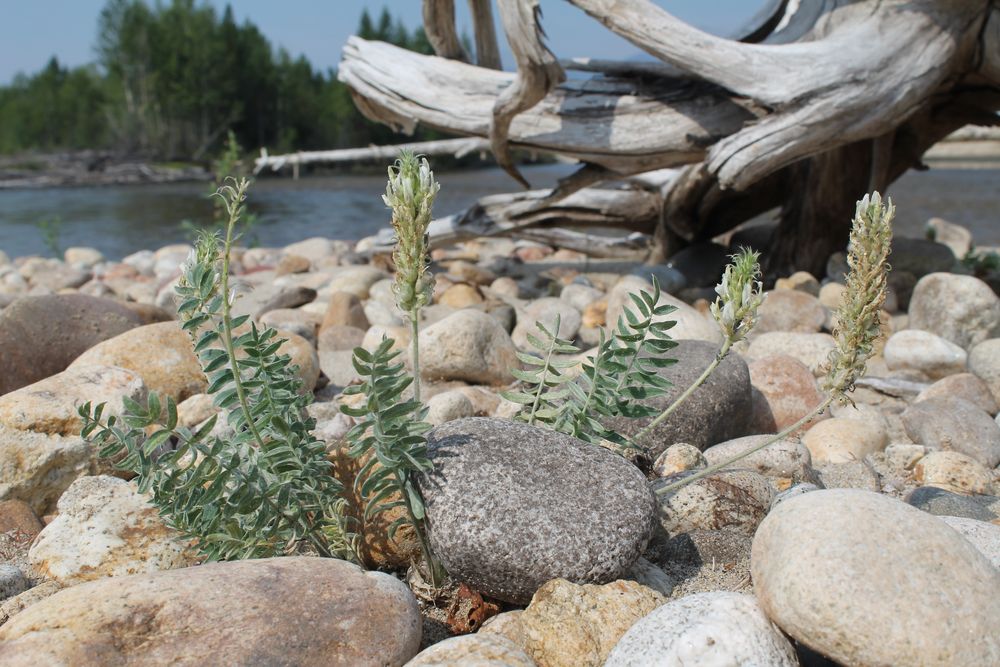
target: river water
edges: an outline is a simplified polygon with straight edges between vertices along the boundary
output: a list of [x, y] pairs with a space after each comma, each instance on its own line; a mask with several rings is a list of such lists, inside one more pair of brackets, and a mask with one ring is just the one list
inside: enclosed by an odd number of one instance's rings
[[[55, 226], [59, 247], [93, 246], [110, 258], [119, 258], [136, 251], [190, 240], [190, 233], [181, 223], [185, 220], [203, 224], [211, 220], [212, 208], [205, 183], [10, 190], [0, 190], [0, 249], [12, 257], [34, 254], [50, 255], [41, 221], [60, 220]], [[255, 241], [264, 246], [281, 246], [313, 236], [356, 240], [388, 225], [388, 213], [379, 196], [384, 190], [384, 176], [310, 176], [296, 181], [289, 178], [261, 178], [252, 190], [249, 205], [260, 221], [254, 229]], [[978, 245], [1000, 246], [1000, 169], [933, 169], [926, 172], [911, 172], [894, 184], [889, 193], [897, 203], [897, 234], [921, 237], [926, 219], [937, 216], [970, 228]], [[513, 191], [519, 186], [498, 168], [488, 168], [438, 174], [442, 187], [434, 210], [437, 216], [461, 211], [483, 195]], [[573, 169], [570, 165], [525, 166], [524, 173], [534, 187], [549, 187]]]

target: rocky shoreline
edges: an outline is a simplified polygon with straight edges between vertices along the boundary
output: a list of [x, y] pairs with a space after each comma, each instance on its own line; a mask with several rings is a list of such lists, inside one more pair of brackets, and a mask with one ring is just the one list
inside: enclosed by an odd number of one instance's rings
[[[134, 485], [80, 437], [79, 403], [107, 401], [112, 412], [154, 390], [177, 400], [179, 424], [195, 428], [216, 412], [188, 338], [177, 323], [173, 287], [191, 247], [179, 244], [110, 261], [92, 248], [70, 248], [62, 259], [0, 257], [0, 664], [359, 664], [422, 665], [841, 664], [999, 664], [1000, 650], [1000, 300], [990, 283], [964, 273], [959, 262], [973, 242], [966, 229], [935, 220], [936, 240], [896, 238], [883, 324], [886, 337], [852, 398], [782, 442], [661, 498], [650, 492], [678, 476], [719, 462], [794, 423], [823, 400], [817, 379], [832, 345], [833, 314], [843, 291], [844, 257], [832, 256], [825, 276], [788, 275], [770, 290], [755, 331], [649, 440], [644, 454], [629, 457], [509, 420], [517, 406], [500, 396], [537, 320], [559, 328], [559, 335], [588, 350], [653, 273], [674, 307], [675, 364], [663, 370], [677, 395], [713, 359], [722, 337], [707, 308], [730, 248], [709, 244], [690, 247], [664, 267], [589, 260], [579, 253], [526, 242], [489, 238], [434, 252], [435, 302], [422, 311], [421, 354], [434, 471], [423, 483], [431, 543], [457, 582], [446, 598], [431, 600], [406, 567], [419, 551], [412, 534], [386, 535], [394, 515], [360, 522], [361, 556], [372, 572], [341, 561], [306, 556], [204, 565]], [[315, 237], [283, 248], [240, 249], [234, 259], [238, 311], [277, 329], [315, 401], [308, 409], [338, 475], [349, 490], [359, 470], [345, 454], [344, 436], [354, 421], [339, 411], [343, 388], [359, 379], [350, 359], [354, 346], [374, 347], [385, 334], [406, 345], [410, 331], [394, 304], [389, 258], [368, 253], [374, 240], [351, 243]], [[621, 423], [621, 433], [635, 434], [637, 423]]]
[[168, 183], [190, 181], [208, 181], [212, 179], [211, 173], [202, 167], [191, 164], [176, 164], [154, 163], [105, 151], [88, 150], [68, 153], [46, 153], [11, 156], [0, 156], [0, 189], [57, 187], [62, 186], [92, 186], [127, 185], [145, 183]]

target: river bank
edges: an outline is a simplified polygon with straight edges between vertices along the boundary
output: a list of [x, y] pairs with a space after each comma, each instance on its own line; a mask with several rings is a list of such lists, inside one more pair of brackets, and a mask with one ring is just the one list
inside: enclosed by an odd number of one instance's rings
[[[108, 261], [95, 248], [69, 248], [61, 259], [0, 257], [0, 550], [0, 663], [19, 665], [74, 661], [87, 646], [97, 664], [139, 654], [163, 662], [241, 663], [280, 651], [270, 663], [463, 664], [486, 654], [507, 665], [624, 665], [635, 655], [693, 658], [698, 662], [797, 666], [827, 654], [839, 664], [992, 664], [1000, 649], [994, 629], [1000, 621], [1000, 423], [1000, 299], [984, 281], [954, 272], [973, 239], [968, 231], [938, 222], [938, 241], [896, 238], [883, 321], [885, 336], [849, 404], [840, 406], [745, 462], [662, 497], [653, 492], [795, 423], [822, 400], [821, 384], [843, 286], [844, 257], [832, 257], [826, 276], [790, 275], [769, 292], [753, 335], [729, 354], [707, 382], [626, 456], [512, 419], [518, 407], [500, 393], [517, 387], [513, 371], [531, 350], [537, 321], [589, 352], [655, 272], [671, 306], [674, 363], [656, 371], [674, 385], [652, 404], [661, 410], [715, 358], [722, 335], [707, 306], [725, 259], [716, 247], [669, 267], [589, 260], [577, 253], [528, 242], [488, 238], [433, 252], [436, 287], [420, 323], [420, 354], [434, 471], [421, 481], [433, 549], [455, 579], [434, 597], [407, 570], [420, 548], [403, 530], [390, 540], [387, 520], [364, 520], [344, 437], [355, 421], [339, 409], [359, 398], [342, 390], [361, 379], [351, 357], [357, 345], [371, 350], [389, 335], [405, 349], [411, 329], [394, 303], [392, 270], [384, 258], [365, 260], [365, 244], [314, 237], [279, 247], [240, 248], [233, 258], [234, 310], [279, 330], [299, 381], [316, 399], [308, 408], [356, 522], [358, 561], [380, 573], [298, 552], [287, 558], [203, 564], [187, 538], [169, 526], [132, 480], [81, 438], [77, 407], [85, 401], [107, 401], [106, 417], [153, 391], [176, 400], [178, 424], [196, 431], [218, 412], [189, 338], [177, 319], [174, 286], [191, 247], [177, 244]], [[643, 420], [618, 420], [615, 431], [635, 438]], [[572, 378], [586, 352], [558, 357]], [[301, 638], [275, 648], [275, 632]], [[928, 619], [942, 609], [951, 622]]]

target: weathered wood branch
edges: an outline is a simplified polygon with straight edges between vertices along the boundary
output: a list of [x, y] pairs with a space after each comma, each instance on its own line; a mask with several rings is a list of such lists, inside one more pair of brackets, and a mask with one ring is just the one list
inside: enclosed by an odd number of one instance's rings
[[473, 152], [489, 150], [488, 140], [474, 137], [423, 142], [413, 142], [396, 145], [374, 146], [324, 151], [307, 151], [271, 156], [262, 148], [261, 156], [255, 159], [254, 173], [258, 173], [267, 168], [277, 171], [287, 166], [294, 167], [305, 164], [316, 163], [339, 163], [378, 160], [384, 161], [396, 159], [401, 151], [408, 150], [425, 155], [452, 155], [459, 158]]
[[[594, 81], [566, 80], [535, 106], [512, 119], [508, 140], [518, 146], [561, 154], [606, 167], [617, 175], [628, 175], [700, 161], [715, 141], [736, 131], [756, 116], [736, 99], [713, 86], [699, 83], [622, 78], [611, 78]], [[387, 44], [350, 37], [337, 76], [353, 89], [358, 106], [368, 117], [407, 132], [419, 122], [435, 129], [466, 135], [488, 136], [494, 105], [500, 91], [512, 86], [514, 75], [429, 56], [423, 56]]]
[[456, 29], [454, 0], [423, 0], [422, 11], [424, 30], [431, 45], [438, 56], [468, 62], [469, 57], [462, 45]]
[[481, 67], [492, 69], [501, 70], [502, 68], [490, 0], [469, 0], [469, 5], [474, 27], [476, 54], [477, 64]]
[[517, 76], [511, 84], [499, 93], [494, 104], [489, 131], [490, 140], [497, 163], [509, 174], [526, 187], [530, 186], [517, 169], [510, 156], [509, 146], [510, 140], [509, 135], [511, 122], [516, 115], [536, 105], [557, 85], [565, 80], [565, 75], [556, 58], [543, 43], [544, 33], [540, 23], [541, 11], [537, 0], [497, 0], [502, 24], [517, 65]]

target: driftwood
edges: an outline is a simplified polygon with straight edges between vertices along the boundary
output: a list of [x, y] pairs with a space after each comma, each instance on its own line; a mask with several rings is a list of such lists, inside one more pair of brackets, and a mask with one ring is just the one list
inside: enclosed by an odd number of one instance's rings
[[[730, 40], [690, 28], [649, 0], [567, 0], [660, 61], [656, 63], [612, 63], [582, 59], [560, 60], [545, 47], [537, 0], [498, 0], [501, 22], [517, 63], [516, 75], [474, 66], [451, 59], [418, 56], [386, 45], [350, 39], [339, 71], [365, 115], [407, 131], [420, 122], [443, 131], [488, 138], [500, 164], [520, 179], [508, 156], [511, 145], [554, 152], [579, 160], [586, 165], [552, 193], [535, 199], [535, 206], [551, 207], [555, 201], [595, 184], [656, 169], [686, 166], [662, 186], [653, 258], [661, 258], [685, 243], [710, 238], [769, 208], [781, 207], [781, 224], [770, 249], [769, 265], [772, 272], [801, 268], [820, 273], [827, 255], [845, 244], [852, 203], [871, 187], [884, 188], [910, 168], [921, 167], [922, 154], [937, 141], [965, 124], [996, 125], [1000, 99], [1000, 3], [994, 0], [772, 0]], [[588, 70], [596, 75], [587, 80], [563, 78], [564, 69]], [[424, 0], [445, 8], [451, 0]]]
[[262, 149], [261, 156], [255, 159], [254, 173], [258, 173], [267, 168], [276, 171], [290, 165], [295, 171], [297, 177], [299, 165], [314, 163], [338, 163], [374, 160], [391, 160], [397, 157], [402, 150], [410, 150], [422, 155], [452, 155], [459, 157], [475, 152], [481, 152], [489, 149], [489, 142], [481, 138], [472, 137], [468, 138], [406, 143], [395, 145], [293, 153], [272, 156], [267, 153], [266, 149]]

